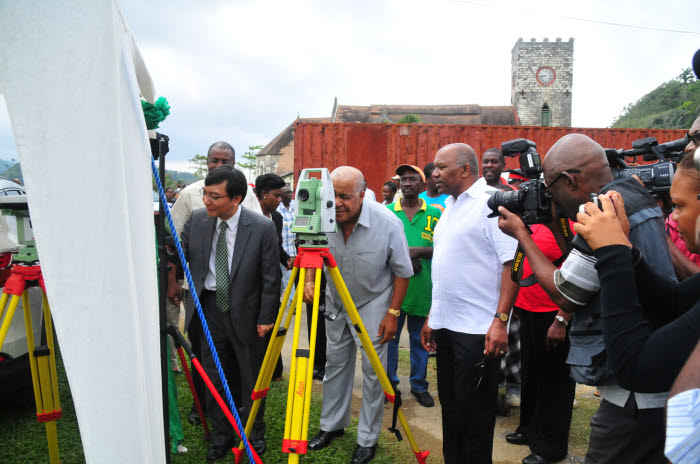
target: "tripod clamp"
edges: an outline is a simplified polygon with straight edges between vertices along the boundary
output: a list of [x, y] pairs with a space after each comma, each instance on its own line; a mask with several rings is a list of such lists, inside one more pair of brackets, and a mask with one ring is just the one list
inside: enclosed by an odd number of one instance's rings
[[388, 429], [389, 432], [394, 434], [399, 442], [403, 440], [403, 438], [400, 431], [397, 427], [397, 421], [399, 408], [402, 406], [401, 392], [395, 389], [395, 395], [390, 395], [386, 392], [384, 392], [386, 397], [389, 401], [393, 403], [392, 420], [392, 425]]

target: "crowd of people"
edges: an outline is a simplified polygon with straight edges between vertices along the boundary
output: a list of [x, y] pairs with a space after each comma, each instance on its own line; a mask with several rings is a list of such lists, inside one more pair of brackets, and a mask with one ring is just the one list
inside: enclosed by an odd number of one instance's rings
[[[363, 172], [345, 165], [332, 170], [337, 231], [327, 234], [328, 245], [395, 391], [404, 388], [398, 375], [399, 337], [407, 327], [410, 363], [407, 388], [420, 406], [430, 408], [435, 404], [426, 375], [430, 354], [436, 354], [438, 400], [441, 406], [443, 459], [447, 464], [491, 463], [500, 386], [513, 368], [520, 374], [520, 425], [505, 437], [507, 442], [528, 447], [523, 464], [559, 462], [566, 459], [576, 383], [595, 386], [602, 399], [592, 421], [585, 463], [700, 463], [700, 267], [700, 220], [700, 174], [692, 156], [700, 142], [700, 117], [688, 131], [687, 155], [679, 162], [669, 194], [674, 210], [666, 211], [635, 176], [614, 178], [603, 147], [583, 134], [568, 134], [557, 141], [544, 157], [542, 179], [554, 205], [551, 223], [526, 226], [520, 216], [501, 206], [494, 216], [486, 203], [496, 189], [512, 191], [528, 178], [514, 169], [504, 179], [505, 161], [500, 149], [488, 149], [480, 156], [466, 143], [454, 143], [441, 147], [427, 166], [399, 165], [377, 199], [369, 194]], [[250, 409], [252, 392], [278, 308], [298, 250], [291, 228], [296, 210], [292, 186], [273, 173], [257, 177], [254, 189], [235, 167], [235, 152], [229, 144], [217, 141], [208, 149], [206, 178], [176, 191], [172, 212], [214, 342], [244, 424]], [[336, 289], [324, 274], [313, 378], [323, 381], [323, 402], [318, 433], [307, 442], [310, 453], [327, 447], [350, 426], [353, 378], [358, 347], [362, 358], [362, 399], [352, 464], [369, 463], [375, 456], [386, 397]], [[192, 301], [173, 271], [168, 290], [172, 318], [178, 317], [181, 301], [185, 303], [185, 327], [194, 349], [221, 395], [222, 387]], [[212, 430], [208, 463], [222, 459], [235, 442], [232, 428], [198, 378], [197, 394], [205, 399]], [[264, 400], [249, 441], [259, 454], [266, 452]], [[309, 270], [305, 282], [296, 282], [307, 305], [313, 301], [315, 271]], [[517, 248], [526, 256], [518, 282], [510, 277]], [[567, 223], [579, 236], [572, 241], [560, 224]], [[196, 425], [200, 419], [193, 404], [189, 420]], [[274, 379], [282, 378], [282, 363], [279, 359]], [[590, 203], [591, 194], [598, 194], [599, 204]]]

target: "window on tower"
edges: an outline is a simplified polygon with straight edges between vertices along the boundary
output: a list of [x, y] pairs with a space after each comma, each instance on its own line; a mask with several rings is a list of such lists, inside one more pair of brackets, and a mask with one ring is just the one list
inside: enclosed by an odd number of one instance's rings
[[550, 126], [551, 122], [550, 112], [550, 108], [548, 104], [546, 103], [545, 103], [542, 108], [542, 112], [541, 125], [544, 126]]

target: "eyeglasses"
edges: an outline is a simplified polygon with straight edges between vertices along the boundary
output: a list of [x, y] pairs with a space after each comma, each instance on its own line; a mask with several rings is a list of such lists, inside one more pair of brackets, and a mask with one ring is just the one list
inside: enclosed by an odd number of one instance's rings
[[206, 198], [207, 197], [214, 201], [223, 198], [230, 197], [230, 195], [221, 196], [215, 195], [208, 193], [203, 189], [205, 188], [201, 188], [200, 191], [201, 194], [203, 198]]
[[546, 186], [546, 189], [551, 189], [551, 188], [560, 178], [565, 177], [565, 173], [579, 173], [582, 171], [575, 169], [567, 169], [561, 171], [550, 184]]
[[696, 146], [700, 146], [700, 129], [698, 132], [697, 130], [694, 134], [690, 134], [690, 132], [687, 133], [687, 136], [690, 142], [691, 140]]

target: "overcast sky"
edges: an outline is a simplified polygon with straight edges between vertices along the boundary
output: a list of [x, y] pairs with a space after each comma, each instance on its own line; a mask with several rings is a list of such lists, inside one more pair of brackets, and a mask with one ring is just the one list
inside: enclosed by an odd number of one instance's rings
[[[696, 0], [646, 0], [590, 1], [536, 0], [525, 2], [508, 0], [456, 1], [439, 0], [197, 1], [122, 0], [124, 13], [157, 87], [157, 95], [167, 97], [173, 109], [160, 130], [169, 135], [172, 143], [167, 167], [182, 169], [196, 152], [204, 155], [211, 142], [224, 139], [233, 145], [239, 157], [251, 145], [265, 145], [297, 117], [329, 117], [336, 95], [340, 104], [455, 104], [510, 105], [511, 49], [517, 40], [574, 38], [573, 123], [575, 127], [608, 127], [626, 106], [690, 66], [693, 53], [700, 47], [700, 3]], [[0, 158], [8, 158], [16, 153], [6, 109], [0, 96]]]

